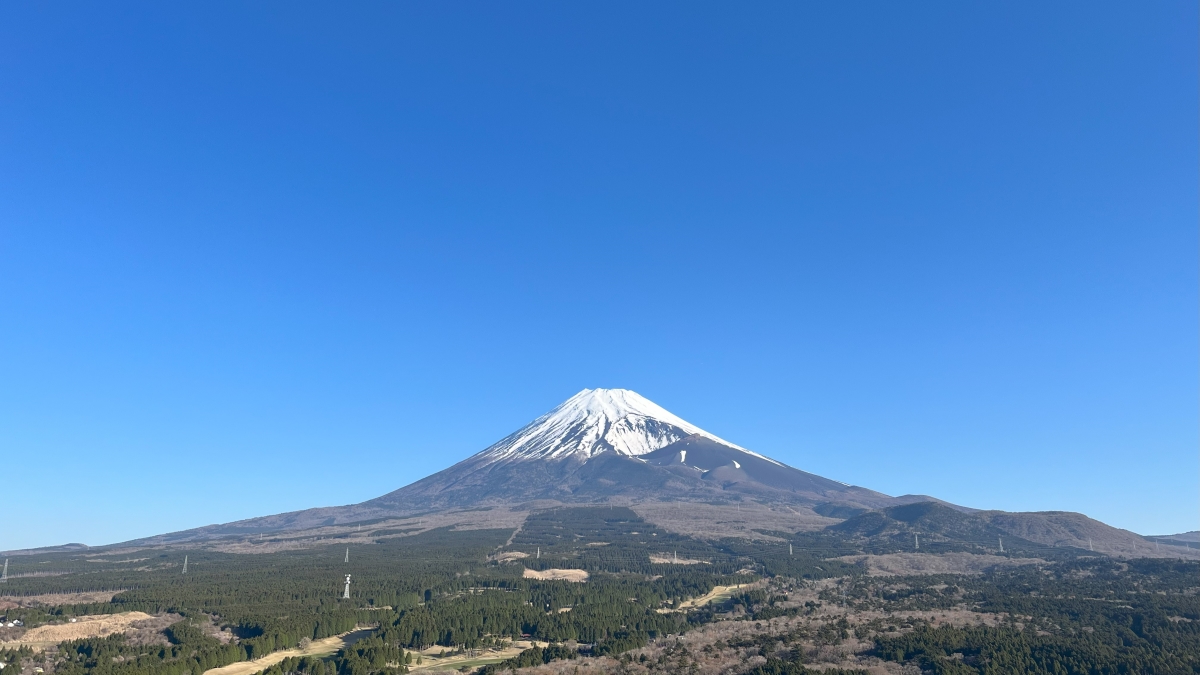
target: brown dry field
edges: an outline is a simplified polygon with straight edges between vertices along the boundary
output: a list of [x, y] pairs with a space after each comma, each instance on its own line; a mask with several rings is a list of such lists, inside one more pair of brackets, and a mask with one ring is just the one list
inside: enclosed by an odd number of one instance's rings
[[586, 570], [570, 569], [551, 569], [539, 571], [526, 568], [523, 572], [523, 577], [526, 578], [544, 580], [562, 580], [581, 583], [587, 581], [589, 574]]
[[78, 617], [76, 622], [40, 626], [27, 630], [15, 640], [0, 643], [4, 647], [15, 647], [25, 645], [40, 650], [64, 641], [95, 637], [103, 637], [120, 633], [127, 634], [144, 628], [156, 633], [182, 617], [171, 615], [157, 617], [141, 612], [127, 612], [119, 614], [86, 616]]
[[771, 507], [758, 504], [717, 505], [691, 503], [653, 502], [633, 505], [629, 507], [642, 518], [668, 531], [704, 539], [715, 539], [725, 537], [733, 537], [779, 542], [778, 538], [763, 534], [754, 530], [773, 530], [785, 532], [815, 531], [842, 521], [821, 516], [807, 509], [781, 506]]
[[17, 607], [26, 607], [38, 605], [53, 606], [68, 604], [101, 603], [110, 601], [119, 591], [98, 591], [92, 592], [48, 594], [25, 596], [6, 596], [0, 595], [0, 610]]
[[[484, 511], [454, 511], [408, 518], [396, 518], [365, 526], [351, 525], [335, 525], [297, 531], [268, 533], [216, 544], [200, 543], [184, 545], [229, 553], [251, 554], [298, 550], [335, 543], [350, 546], [372, 544], [380, 540], [403, 538], [438, 528], [451, 527], [459, 531], [483, 529], [516, 529], [525, 521], [528, 511], [497, 507]], [[380, 530], [409, 530], [401, 533], [371, 534]]]
[[957, 552], [941, 554], [899, 553], [880, 555], [856, 555], [839, 557], [834, 559], [852, 564], [865, 564], [871, 576], [954, 574], [978, 574], [996, 567], [1007, 567], [1045, 563], [1044, 560], [1033, 558], [1009, 558], [998, 556]]

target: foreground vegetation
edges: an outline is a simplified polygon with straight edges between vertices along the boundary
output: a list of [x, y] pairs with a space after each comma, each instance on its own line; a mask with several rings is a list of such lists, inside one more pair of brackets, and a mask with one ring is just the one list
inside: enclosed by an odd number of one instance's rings
[[[252, 555], [152, 549], [50, 554], [14, 559], [6, 595], [21, 596], [114, 590], [111, 601], [9, 607], [5, 621], [21, 620], [28, 627], [69, 622], [72, 617], [133, 611], [177, 615], [180, 620], [147, 640], [120, 634], [66, 641], [43, 653], [15, 647], [0, 649], [0, 661], [30, 673], [39, 666], [49, 675], [191, 675], [366, 627], [358, 640], [331, 657], [295, 656], [269, 668], [266, 675], [383, 675], [429, 666], [433, 652], [498, 648], [523, 639], [541, 644], [484, 671], [584, 669], [600, 672], [792, 674], [810, 672], [898, 672], [905, 667], [933, 673], [1200, 673], [1200, 564], [1164, 560], [1116, 560], [1069, 551], [1034, 564], [998, 568], [976, 575], [870, 576], [866, 567], [834, 558], [863, 551], [848, 536], [775, 534], [777, 539], [708, 542], [672, 534], [643, 521], [626, 508], [557, 509], [531, 516], [520, 530], [432, 531], [396, 538], [381, 530], [375, 544], [355, 546], [348, 564], [340, 542], [301, 550]], [[525, 570], [585, 570], [587, 583], [526, 579]], [[684, 602], [728, 585], [727, 600], [696, 608]], [[340, 598], [345, 574], [352, 574], [351, 599]]]

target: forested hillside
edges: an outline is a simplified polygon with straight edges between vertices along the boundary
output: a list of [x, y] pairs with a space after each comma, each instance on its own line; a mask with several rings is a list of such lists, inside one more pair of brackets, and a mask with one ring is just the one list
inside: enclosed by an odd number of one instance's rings
[[[349, 547], [339, 543], [254, 555], [223, 553], [201, 548], [98, 549], [13, 557], [5, 587], [0, 660], [29, 675], [38, 667], [47, 675], [192, 675], [360, 629], [358, 641], [326, 656], [296, 656], [271, 666], [268, 675], [379, 675], [433, 666], [552, 669], [561, 661], [600, 671], [687, 672], [800, 673], [817, 668], [897, 668], [912, 664], [927, 672], [1200, 673], [1200, 566], [1191, 561], [1117, 560], [1072, 549], [1040, 550], [1036, 559], [1019, 552], [982, 551], [952, 540], [952, 533], [991, 536], [958, 514], [922, 507], [849, 521], [850, 527], [803, 534], [763, 531], [758, 539], [704, 540], [672, 534], [622, 507], [555, 508], [531, 515], [518, 531], [437, 529], [398, 538], [382, 530], [371, 533], [375, 543]], [[991, 564], [981, 575], [960, 573], [880, 576], [872, 565], [897, 558], [928, 565], [943, 558], [904, 549], [914, 527], [931, 538], [928, 547]], [[42, 644], [20, 641], [42, 629], [62, 630], [96, 615], [131, 616], [175, 617], [165, 629], [97, 635]], [[346, 574], [351, 575], [350, 598], [342, 598]]]

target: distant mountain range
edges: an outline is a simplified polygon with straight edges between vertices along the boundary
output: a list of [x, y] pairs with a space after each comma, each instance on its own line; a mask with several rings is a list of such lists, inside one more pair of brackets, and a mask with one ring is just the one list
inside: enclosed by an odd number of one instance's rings
[[[1160, 543], [1072, 512], [1013, 513], [977, 510], [922, 495], [892, 496], [809, 473], [726, 441], [682, 419], [632, 391], [620, 389], [585, 389], [504, 439], [453, 466], [380, 497], [355, 505], [319, 508], [194, 529], [131, 542], [141, 544], [194, 542], [264, 533], [324, 528], [429, 513], [493, 507], [528, 510], [559, 504], [610, 504], [632, 505], [659, 502], [731, 505], [746, 503], [784, 507], [795, 514], [823, 522], [844, 521], [830, 529], [845, 536], [886, 538], [932, 531], [940, 536], [1000, 539], [1006, 536], [1044, 546], [1069, 546], [1127, 555], [1154, 555], [1168, 539], [1190, 551], [1188, 534], [1159, 537]], [[1171, 545], [1172, 555], [1181, 547]]]

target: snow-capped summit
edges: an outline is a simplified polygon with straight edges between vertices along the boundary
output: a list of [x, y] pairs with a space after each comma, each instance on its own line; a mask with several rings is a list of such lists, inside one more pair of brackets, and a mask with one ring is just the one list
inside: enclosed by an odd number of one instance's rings
[[698, 434], [730, 447], [749, 452], [687, 422], [633, 391], [624, 389], [584, 389], [541, 417], [478, 454], [477, 458], [487, 463], [512, 460], [579, 458], [585, 460], [605, 452], [635, 457], [652, 452], [693, 434]]
[[799, 502], [835, 499], [872, 505], [891, 498], [801, 471], [733, 444], [699, 428], [632, 391], [621, 389], [585, 389], [504, 439], [446, 469], [364, 504], [372, 508], [420, 510], [453, 506], [524, 503], [539, 500], [593, 503], [615, 500], [727, 500], [731, 494]]

